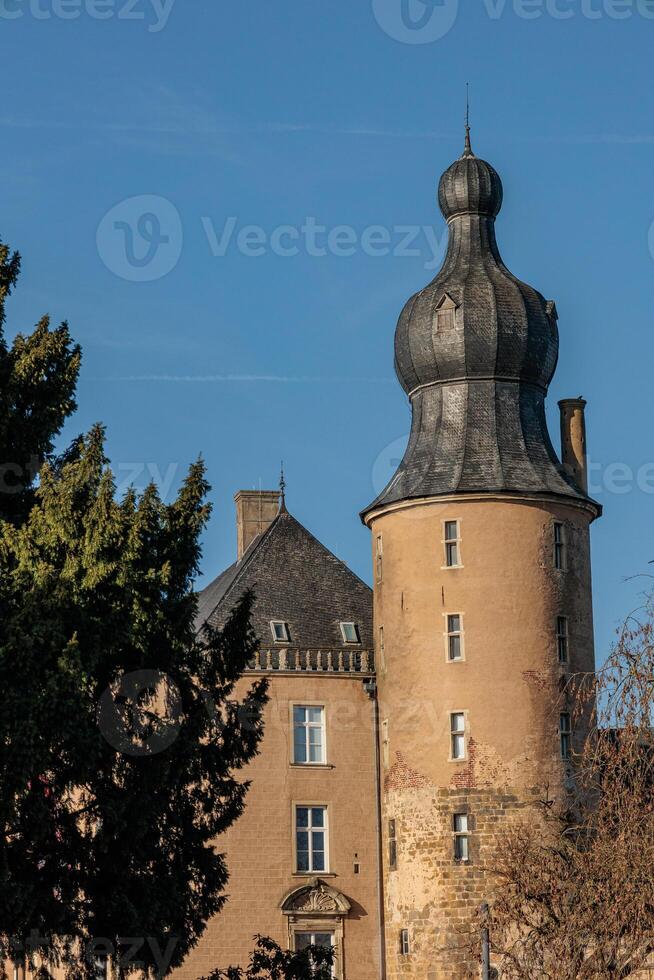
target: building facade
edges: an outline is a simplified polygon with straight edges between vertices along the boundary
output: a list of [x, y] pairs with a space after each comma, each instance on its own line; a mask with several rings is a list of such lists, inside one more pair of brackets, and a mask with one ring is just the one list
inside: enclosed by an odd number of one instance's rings
[[201, 594], [200, 622], [221, 623], [246, 587], [255, 590], [255, 625], [262, 647], [250, 673], [270, 676], [271, 696], [262, 751], [248, 773], [252, 786], [245, 814], [228, 834], [225, 846], [231, 873], [230, 900], [187, 963], [189, 976], [246, 959], [255, 933], [266, 933], [292, 949], [316, 940], [337, 947], [336, 976], [350, 980], [461, 978], [478, 974], [466, 931], [489, 886], [487, 870], [507, 824], [524, 816], [532, 802], [547, 798], [563, 803], [570, 788], [569, 758], [582, 733], [564, 693], [570, 675], [594, 670], [589, 527], [601, 509], [587, 494], [583, 400], [561, 402], [562, 453], [560, 461], [548, 435], [544, 402], [558, 359], [557, 306], [511, 274], [500, 257], [494, 231], [504, 192], [497, 172], [473, 153], [468, 132], [463, 155], [441, 177], [438, 199], [450, 233], [444, 266], [432, 282], [409, 300], [399, 319], [395, 343], [396, 371], [411, 403], [413, 422], [406, 454], [389, 485], [361, 515], [372, 536], [373, 593], [289, 515], [277, 492], [237, 494], [239, 560]]

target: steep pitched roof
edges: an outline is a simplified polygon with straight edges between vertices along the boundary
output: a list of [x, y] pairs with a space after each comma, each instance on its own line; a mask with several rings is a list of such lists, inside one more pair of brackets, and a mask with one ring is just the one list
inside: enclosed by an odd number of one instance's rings
[[197, 628], [208, 622], [217, 627], [222, 625], [239, 599], [248, 588], [255, 594], [252, 620], [255, 631], [263, 646], [272, 646], [271, 620], [288, 623], [291, 647], [302, 649], [352, 649], [352, 645], [344, 642], [340, 628], [340, 622], [355, 622], [359, 629], [362, 649], [372, 650], [372, 590], [321, 543], [288, 512], [282, 511], [268, 529], [253, 542], [241, 560], [228, 568], [200, 593]]

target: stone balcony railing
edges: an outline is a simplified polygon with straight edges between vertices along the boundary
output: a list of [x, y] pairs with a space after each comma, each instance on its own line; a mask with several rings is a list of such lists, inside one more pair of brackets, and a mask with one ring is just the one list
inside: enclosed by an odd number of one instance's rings
[[326, 649], [315, 649], [303, 650], [291, 648], [260, 649], [248, 666], [248, 672], [266, 672], [291, 674], [302, 673], [322, 673], [342, 675], [370, 676], [374, 674], [374, 657], [372, 653], [364, 650]]

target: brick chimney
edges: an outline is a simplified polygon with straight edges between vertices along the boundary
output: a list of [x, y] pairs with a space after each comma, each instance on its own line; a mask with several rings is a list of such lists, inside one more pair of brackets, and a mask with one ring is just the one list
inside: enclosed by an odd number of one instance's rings
[[251, 491], [241, 490], [235, 496], [237, 527], [237, 560], [240, 561], [248, 547], [257, 536], [267, 529], [279, 513], [280, 499], [280, 491]]
[[584, 493], [588, 493], [585, 411], [586, 402], [583, 398], [577, 399], [566, 399], [559, 402], [561, 417], [561, 437], [562, 459], [564, 467]]

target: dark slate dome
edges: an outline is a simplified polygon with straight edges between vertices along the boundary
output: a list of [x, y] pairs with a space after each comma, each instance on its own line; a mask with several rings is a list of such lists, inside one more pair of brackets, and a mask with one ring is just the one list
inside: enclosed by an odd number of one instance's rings
[[494, 220], [501, 207], [503, 195], [501, 180], [493, 167], [473, 155], [468, 136], [464, 153], [445, 173], [440, 181], [439, 202], [450, 228], [450, 241], [443, 268], [432, 282], [409, 300], [400, 316], [395, 339], [395, 364], [400, 383], [409, 394], [422, 387], [454, 380], [485, 378], [519, 380], [547, 388], [556, 368], [559, 341], [554, 306], [547, 303], [540, 293], [511, 274], [502, 261], [495, 238]]
[[412, 428], [405, 456], [388, 486], [364, 513], [402, 501], [465, 494], [555, 495], [599, 510], [561, 465], [546, 428], [545, 397], [557, 364], [559, 345], [556, 306], [510, 272], [500, 256], [495, 235], [495, 221], [503, 200], [502, 182], [493, 167], [473, 154], [468, 131], [463, 155], [442, 175], [438, 200], [449, 227], [449, 243], [442, 269], [430, 284], [410, 298], [400, 316], [395, 337], [396, 374], [411, 400]]
[[491, 165], [475, 156], [471, 149], [469, 133], [466, 138], [466, 146], [463, 156], [452, 164], [440, 180], [438, 195], [439, 205], [444, 216], [448, 221], [457, 214], [470, 213], [481, 214], [494, 219], [499, 213], [503, 199], [503, 189], [500, 177]]

